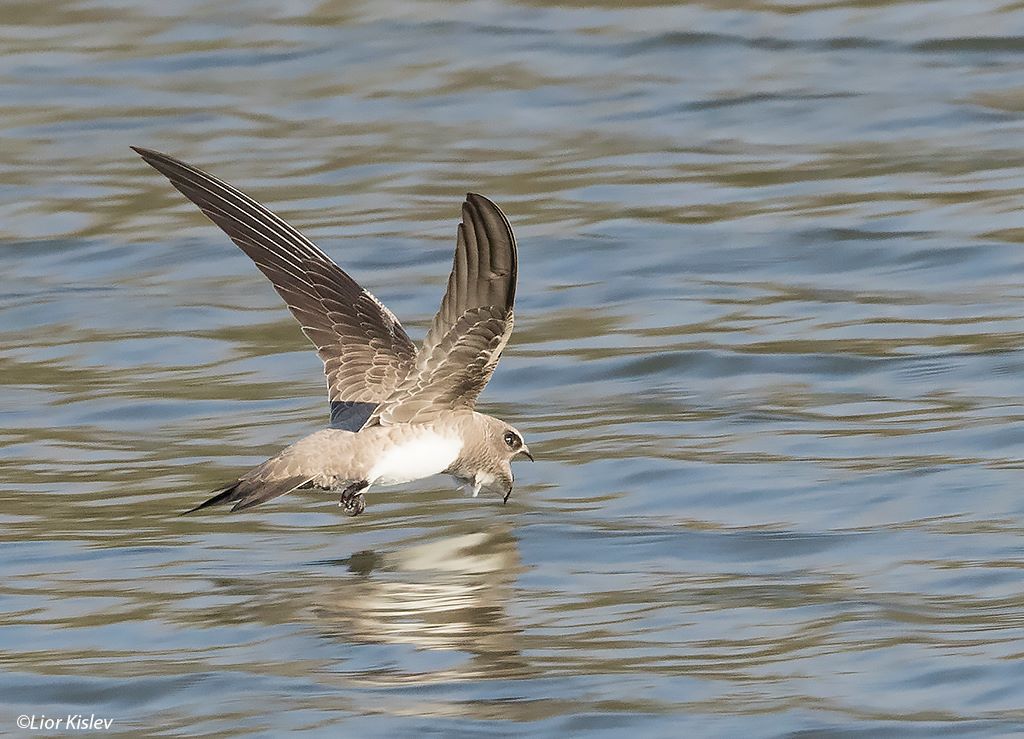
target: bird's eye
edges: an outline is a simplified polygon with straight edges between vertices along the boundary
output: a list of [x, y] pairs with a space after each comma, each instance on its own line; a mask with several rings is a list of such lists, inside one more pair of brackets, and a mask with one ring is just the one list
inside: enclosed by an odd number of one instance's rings
[[522, 443], [521, 439], [517, 435], [512, 432], [505, 432], [503, 439], [505, 443], [511, 450], [515, 450], [521, 447]]

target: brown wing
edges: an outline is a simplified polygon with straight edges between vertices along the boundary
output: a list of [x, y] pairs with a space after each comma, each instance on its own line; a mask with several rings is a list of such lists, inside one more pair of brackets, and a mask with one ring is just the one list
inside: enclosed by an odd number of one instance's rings
[[482, 196], [470, 193], [463, 206], [453, 267], [445, 295], [417, 357], [416, 367], [388, 399], [381, 403], [368, 423], [390, 424], [425, 420], [437, 412], [462, 408], [471, 409], [492, 375], [513, 328], [513, 307], [517, 276], [517, 254], [514, 236], [506, 218], [497, 206]]
[[194, 203], [244, 251], [270, 280], [288, 306], [324, 363], [330, 401], [332, 426], [355, 431], [361, 427], [379, 403], [390, 396], [415, 365], [416, 348], [396, 318], [378, 299], [360, 286], [313, 243], [271, 211], [223, 181], [174, 158], [155, 151], [132, 147], [145, 161], [167, 177], [178, 190]]

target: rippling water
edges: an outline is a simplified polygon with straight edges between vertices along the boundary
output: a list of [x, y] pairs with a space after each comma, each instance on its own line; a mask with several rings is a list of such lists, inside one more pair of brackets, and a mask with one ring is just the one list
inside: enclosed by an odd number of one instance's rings
[[[6, 3], [0, 21], [0, 470], [0, 733], [15, 733], [18, 715], [95, 714], [123, 733], [446, 733], [786, 735], [805, 732], [1005, 735], [1024, 730], [1024, 463], [1024, 121], [1022, 10], [1012, 2], [717, 2], [570, 2]], [[522, 428], [539, 462], [521, 466], [511, 503], [464, 498], [442, 479], [370, 494], [366, 515], [348, 520], [327, 495], [296, 493], [242, 515], [177, 516], [216, 486], [325, 422], [321, 367], [279, 300], [245, 256], [127, 148], [130, 143], [169, 151], [238, 184], [302, 228], [422, 335], [447, 279], [462, 194], [479, 190], [503, 205], [520, 237], [518, 328], [481, 406]]]

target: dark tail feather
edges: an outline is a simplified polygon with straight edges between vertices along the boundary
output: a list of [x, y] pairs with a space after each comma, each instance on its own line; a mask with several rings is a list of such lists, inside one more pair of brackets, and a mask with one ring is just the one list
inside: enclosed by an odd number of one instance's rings
[[246, 509], [271, 499], [287, 493], [308, 483], [309, 478], [299, 476], [270, 480], [262, 480], [257, 478], [241, 479], [231, 485], [204, 502], [182, 514], [187, 515], [204, 508], [222, 503], [235, 503], [231, 510], [233, 512]]
[[184, 512], [179, 515], [187, 515], [202, 509], [225, 502], [229, 502], [233, 500], [232, 496], [236, 493], [241, 481], [238, 481], [197, 506]]

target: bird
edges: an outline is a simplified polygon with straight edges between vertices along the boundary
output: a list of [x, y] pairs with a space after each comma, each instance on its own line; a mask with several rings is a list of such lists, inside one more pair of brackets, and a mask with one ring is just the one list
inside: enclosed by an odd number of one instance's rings
[[323, 361], [330, 407], [330, 425], [298, 440], [230, 483], [184, 514], [227, 503], [233, 511], [244, 510], [304, 487], [340, 493], [339, 504], [350, 517], [365, 511], [365, 494], [371, 486], [390, 486], [447, 473], [469, 494], [496, 493], [507, 503], [513, 488], [512, 459], [534, 459], [520, 431], [503, 420], [475, 411], [476, 400], [493, 373], [513, 330], [518, 264], [516, 241], [510, 224], [498, 206], [482, 195], [469, 193], [463, 201], [453, 265], [440, 306], [420, 346], [416, 346], [393, 313], [310, 240], [257, 201], [207, 172], [159, 151], [133, 146], [134, 150], [219, 227], [250, 258], [276, 289]]

